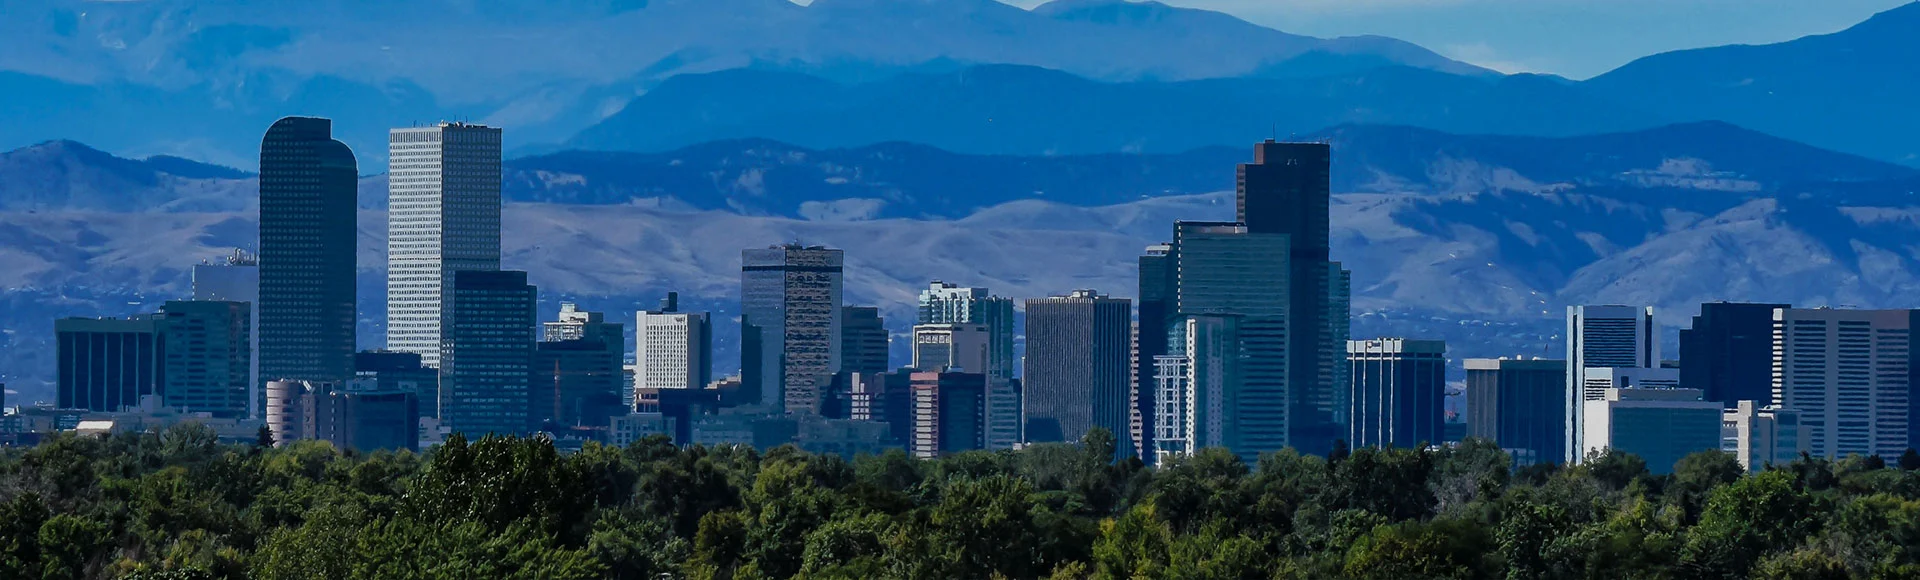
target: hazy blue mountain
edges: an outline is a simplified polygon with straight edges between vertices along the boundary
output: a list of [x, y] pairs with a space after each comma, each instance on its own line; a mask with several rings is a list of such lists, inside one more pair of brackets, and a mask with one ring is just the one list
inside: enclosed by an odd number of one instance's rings
[[941, 73], [906, 74], [884, 80], [849, 84], [793, 73], [746, 70], [674, 77], [568, 143], [575, 149], [661, 151], [718, 139], [765, 138], [812, 147], [847, 147], [886, 141], [910, 141], [966, 153], [1039, 155], [1123, 152], [1174, 152], [1307, 132], [1344, 123], [1402, 124], [1450, 132], [1564, 136], [1662, 125], [1660, 117], [1587, 97], [1576, 88], [1541, 76], [1471, 77], [1408, 67], [1375, 68], [1354, 76], [1295, 78], [1237, 78], [1171, 82], [1149, 81], [1103, 83], [1052, 70], [1023, 66], [985, 65]]
[[1027, 11], [990, 0], [821, 0], [804, 7], [787, 0], [606, 0], [555, 2], [528, 0], [325, 0], [285, 3], [171, 1], [107, 2], [12, 0], [0, 21], [0, 116], [0, 147], [14, 147], [55, 138], [75, 138], [111, 150], [143, 155], [171, 154], [248, 167], [260, 133], [279, 115], [310, 114], [335, 117], [348, 144], [383, 165], [385, 127], [459, 117], [507, 127], [511, 145], [558, 142], [625, 106], [627, 101], [673, 75], [740, 68], [803, 72], [846, 81], [882, 79], [906, 71], [942, 71], [993, 62], [1039, 66], [1101, 80], [1217, 78], [1255, 74], [1312, 74], [1330, 58], [1345, 66], [1401, 65], [1472, 76], [1495, 74], [1399, 41], [1375, 37], [1320, 39], [1279, 32], [1214, 12], [1116, 0], [1070, 0]]
[[1721, 120], [1822, 147], [1920, 166], [1920, 108], [1920, 65], [1920, 4], [1906, 3], [1841, 32], [1762, 46], [1728, 46], [1666, 53], [1643, 58], [1582, 84], [1596, 94], [1676, 119], [1708, 119]]
[[[1251, 160], [1251, 143], [1168, 154], [1116, 154], [1024, 156], [958, 154], [923, 145], [891, 143], [848, 148], [810, 149], [765, 139], [705, 143], [662, 153], [572, 151], [507, 160], [504, 194], [510, 201], [594, 205], [639, 205], [675, 210], [724, 210], [736, 213], [834, 221], [886, 218], [961, 218], [988, 207], [1021, 200], [1042, 200], [1076, 206], [1114, 205], [1144, 198], [1230, 190], [1236, 164]], [[1618, 197], [1688, 193], [1754, 195], [1803, 190], [1875, 203], [1898, 189], [1881, 182], [1916, 177], [1920, 171], [1798, 144], [1721, 123], [1694, 123], [1626, 133], [1560, 138], [1449, 134], [1402, 126], [1345, 125], [1305, 135], [1334, 145], [1334, 190], [1353, 193], [1599, 192]], [[0, 154], [0, 209], [71, 209], [109, 211], [203, 211], [248, 209], [255, 192], [250, 173], [165, 156], [136, 160], [118, 158], [77, 143], [58, 141]], [[361, 204], [370, 210], [384, 207], [386, 178], [377, 175], [362, 179]]]

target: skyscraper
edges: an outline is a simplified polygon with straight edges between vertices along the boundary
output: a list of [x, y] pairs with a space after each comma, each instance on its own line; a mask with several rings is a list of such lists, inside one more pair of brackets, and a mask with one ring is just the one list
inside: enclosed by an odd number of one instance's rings
[[557, 321], [543, 323], [543, 339], [536, 347], [531, 388], [530, 420], [537, 422], [553, 421], [556, 428], [605, 426], [611, 414], [624, 414], [622, 392], [632, 390], [622, 371], [625, 348], [624, 324], [606, 322], [603, 313], [580, 310], [574, 303], [563, 303]]
[[751, 249], [743, 251], [742, 296], [743, 354], [742, 373], [748, 389], [759, 392], [760, 403], [792, 413], [814, 413], [822, 391], [840, 366], [843, 251], [788, 243], [766, 249]]
[[987, 342], [987, 356], [984, 369], [967, 369], [971, 372], [982, 372], [1000, 380], [1011, 380], [1015, 377], [1014, 342], [1014, 305], [1012, 299], [992, 296], [987, 288], [966, 288], [935, 280], [920, 294], [917, 325], [959, 324], [978, 325], [985, 329]]
[[1251, 463], [1262, 453], [1278, 451], [1289, 446], [1294, 430], [1290, 428], [1300, 394], [1288, 370], [1292, 364], [1291, 342], [1299, 339], [1289, 317], [1294, 305], [1288, 295], [1298, 287], [1292, 284], [1290, 237], [1282, 234], [1258, 234], [1237, 223], [1177, 222], [1170, 256], [1173, 285], [1170, 312], [1174, 320], [1191, 315], [1238, 315], [1237, 334], [1240, 350], [1239, 384], [1228, 386], [1234, 390], [1227, 447]]
[[192, 299], [198, 301], [220, 301], [248, 303], [249, 328], [248, 417], [261, 418], [264, 407], [264, 384], [260, 376], [259, 345], [259, 273], [257, 256], [236, 249], [223, 263], [194, 265], [192, 271]]
[[1796, 412], [1807, 431], [1807, 450], [1814, 456], [1832, 459], [1855, 455], [1876, 455], [1889, 460], [1897, 457], [1908, 447], [1912, 418], [1912, 334], [1914, 310], [1856, 310], [1783, 308], [1775, 310], [1772, 367], [1773, 405]]
[[211, 301], [168, 301], [157, 316], [163, 326], [160, 334], [164, 343], [165, 376], [163, 401], [167, 406], [194, 412], [205, 412], [220, 418], [240, 418], [248, 416], [251, 387], [251, 305], [243, 302]]
[[1679, 341], [1681, 362], [1680, 381], [1685, 387], [1702, 389], [1706, 400], [1718, 402], [1733, 410], [1739, 401], [1757, 401], [1764, 407], [1771, 399], [1772, 346], [1773, 314], [1775, 309], [1791, 307], [1783, 304], [1744, 304], [1719, 302], [1702, 304], [1700, 314], [1692, 318], [1692, 328], [1680, 330]]
[[439, 417], [439, 370], [424, 365], [420, 354], [386, 351], [363, 351], [355, 354], [356, 379], [373, 381], [376, 389], [382, 391], [410, 391], [415, 393], [416, 411], [420, 416]]
[[669, 293], [657, 310], [636, 313], [635, 388], [656, 389], [687, 389], [704, 388], [711, 380], [711, 325], [708, 313], [681, 312], [677, 293]]
[[922, 324], [913, 327], [912, 342], [913, 353], [912, 368], [923, 371], [947, 371], [984, 373], [989, 357], [989, 333], [986, 326], [975, 324]]
[[1446, 343], [1438, 340], [1413, 340], [1393, 338], [1349, 341], [1346, 348], [1351, 368], [1350, 376], [1351, 426], [1348, 441], [1354, 446], [1414, 448], [1443, 442], [1444, 399], [1445, 395]]
[[536, 339], [537, 290], [527, 283], [526, 272], [496, 271], [455, 271], [441, 358], [441, 415], [444, 426], [473, 438], [489, 434], [524, 434], [532, 428], [530, 380]]
[[428, 366], [438, 366], [445, 303], [450, 291], [450, 273], [457, 270], [476, 271], [499, 270], [501, 257], [501, 130], [485, 126], [443, 122], [430, 127], [398, 128], [390, 130], [389, 217], [388, 233], [387, 340], [388, 350], [419, 353]]
[[1239, 332], [1240, 317], [1233, 315], [1192, 315], [1178, 319], [1166, 342], [1168, 354], [1156, 356], [1154, 440], [1155, 463], [1162, 465], [1175, 457], [1189, 456], [1207, 447], [1231, 447], [1232, 423], [1238, 403], [1242, 359]]
[[950, 372], [915, 372], [910, 375], [913, 406], [913, 432], [909, 447], [915, 457], [930, 459], [964, 451], [984, 449], [986, 444], [985, 403], [986, 375], [978, 373]]
[[1147, 247], [1138, 260], [1137, 314], [1134, 361], [1134, 406], [1141, 419], [1141, 432], [1146, 441], [1140, 442], [1151, 447], [1157, 447], [1152, 440], [1161, 432], [1157, 425], [1162, 410], [1156, 399], [1160, 390], [1158, 383], [1158, 357], [1169, 354], [1169, 318], [1176, 287], [1171, 269], [1171, 244], [1155, 244]]
[[1583, 405], [1588, 400], [1586, 387], [1589, 369], [1610, 368], [1629, 369], [1656, 368], [1660, 366], [1659, 341], [1652, 308], [1623, 306], [1569, 306], [1567, 317], [1567, 331], [1568, 381], [1563, 395], [1567, 403], [1566, 440], [1568, 444], [1563, 454], [1563, 461], [1569, 464], [1581, 462], [1586, 448], [1579, 440], [1585, 431]]
[[889, 369], [889, 336], [884, 320], [876, 307], [850, 307], [842, 308], [842, 349], [840, 371], [867, 374], [884, 373]]
[[163, 322], [153, 315], [126, 319], [99, 319], [71, 318], [55, 320], [57, 350], [57, 406], [63, 409], [83, 409], [101, 412], [119, 412], [122, 408], [138, 405], [142, 396], [162, 395], [165, 383], [165, 345], [162, 336]]
[[1563, 462], [1565, 457], [1569, 400], [1564, 395], [1567, 383], [1567, 364], [1565, 360], [1469, 359], [1465, 361], [1469, 435], [1493, 441], [1512, 456], [1517, 466]]
[[261, 147], [259, 186], [259, 367], [263, 380], [294, 379], [339, 382], [353, 376], [356, 325], [356, 256], [357, 166], [350, 148], [331, 137], [331, 120], [290, 116], [274, 123], [264, 136]]
[[1129, 385], [1133, 362], [1129, 359], [1132, 308], [1130, 300], [1107, 297], [1092, 290], [1077, 290], [1068, 295], [1027, 301], [1024, 430], [1030, 442], [1077, 441], [1096, 426], [1114, 433], [1118, 453], [1131, 453], [1133, 442], [1127, 440], [1132, 400]]
[[1238, 166], [1236, 203], [1237, 220], [1249, 234], [1286, 235], [1289, 240], [1289, 325], [1293, 339], [1287, 345], [1290, 365], [1285, 369], [1289, 410], [1287, 443], [1307, 453], [1325, 453], [1346, 431], [1339, 421], [1341, 390], [1334, 386], [1344, 351], [1345, 317], [1335, 315], [1331, 302], [1339, 269], [1330, 262], [1329, 222], [1331, 152], [1328, 143], [1281, 143], [1270, 140], [1256, 145], [1254, 162]]

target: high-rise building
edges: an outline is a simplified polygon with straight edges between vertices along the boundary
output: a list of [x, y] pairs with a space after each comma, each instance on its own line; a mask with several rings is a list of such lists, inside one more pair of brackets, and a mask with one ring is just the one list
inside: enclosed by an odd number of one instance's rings
[[1288, 358], [1292, 363], [1285, 369], [1288, 388], [1287, 444], [1309, 453], [1325, 453], [1347, 432], [1339, 417], [1345, 406], [1339, 399], [1345, 386], [1335, 387], [1343, 361], [1344, 339], [1349, 322], [1344, 314], [1334, 313], [1336, 279], [1343, 271], [1330, 260], [1330, 194], [1331, 150], [1327, 143], [1283, 143], [1270, 140], [1256, 145], [1253, 163], [1238, 166], [1236, 203], [1237, 220], [1249, 234], [1282, 235], [1288, 237], [1289, 324], [1294, 340], [1287, 341]]
[[262, 139], [259, 182], [259, 368], [263, 380], [291, 379], [338, 382], [352, 377], [356, 329], [357, 166], [351, 149], [331, 136], [330, 119], [290, 117], [275, 122]]
[[1784, 465], [1798, 459], [1801, 453], [1808, 451], [1806, 427], [1800, 423], [1798, 412], [1763, 405], [1754, 401], [1737, 401], [1735, 408], [1724, 410], [1722, 426], [1723, 450], [1735, 455], [1749, 472], [1758, 472], [1772, 464]]
[[1652, 307], [1608, 306], [1569, 306], [1567, 317], [1567, 339], [1568, 375], [1563, 395], [1566, 400], [1567, 418], [1566, 447], [1562, 460], [1569, 464], [1582, 461], [1587, 447], [1579, 440], [1585, 434], [1583, 404], [1588, 397], [1586, 387], [1589, 370], [1598, 368], [1631, 369], [1659, 368], [1661, 364], [1658, 330]]
[[695, 389], [705, 387], [711, 380], [711, 327], [709, 314], [680, 311], [677, 293], [670, 292], [657, 310], [636, 313], [634, 388], [650, 389]]
[[820, 401], [821, 391], [840, 367], [843, 252], [837, 249], [792, 244], [743, 251], [742, 290], [742, 317], [743, 333], [742, 373], [748, 389], [758, 391], [761, 404], [776, 407], [788, 413], [813, 413]]
[[1231, 447], [1232, 424], [1241, 382], [1242, 355], [1238, 336], [1240, 317], [1232, 315], [1190, 315], [1176, 321], [1166, 340], [1168, 354], [1156, 356], [1154, 438], [1154, 463], [1163, 465], [1176, 457], [1189, 456], [1207, 447]]
[[1607, 388], [1599, 400], [1583, 402], [1583, 457], [1610, 449], [1635, 455], [1645, 460], [1647, 468], [1655, 474], [1670, 474], [1681, 457], [1697, 452], [1722, 449], [1722, 409], [1719, 403], [1701, 400], [1701, 391], [1694, 389], [1627, 388]]
[[1466, 373], [1468, 435], [1493, 441], [1512, 456], [1516, 466], [1563, 462], [1567, 446], [1565, 422], [1570, 413], [1566, 409], [1567, 362], [1563, 360], [1469, 359], [1464, 362]]
[[1913, 420], [1912, 335], [1914, 311], [1898, 310], [1782, 309], [1775, 309], [1772, 366], [1773, 406], [1798, 412], [1800, 422], [1807, 427], [1807, 449], [1812, 455], [1831, 459], [1855, 455], [1878, 455], [1889, 460], [1898, 457], [1909, 446]]
[[416, 411], [421, 416], [439, 418], [439, 370], [424, 365], [421, 354], [389, 351], [363, 351], [355, 354], [355, 371], [357, 379], [373, 381], [375, 389], [381, 391], [410, 391], [415, 393]]
[[930, 459], [965, 451], [984, 449], [986, 444], [986, 390], [988, 378], [985, 374], [954, 372], [915, 372], [910, 375], [914, 423], [910, 451], [915, 457]]
[[55, 321], [57, 360], [57, 407], [64, 409], [83, 409], [100, 412], [116, 412], [140, 403], [141, 397], [162, 395], [165, 385], [166, 355], [162, 321], [153, 315], [125, 319], [100, 319], [68, 318]]
[[877, 307], [850, 307], [842, 309], [842, 342], [840, 371], [868, 374], [884, 373], [888, 370], [890, 337]]
[[162, 399], [166, 406], [190, 412], [206, 412], [217, 418], [243, 418], [249, 416], [252, 366], [251, 303], [216, 301], [169, 301], [164, 304], [159, 315], [165, 367]]
[[1289, 425], [1302, 397], [1289, 372], [1293, 351], [1288, 347], [1295, 338], [1289, 316], [1294, 304], [1287, 295], [1293, 291], [1289, 236], [1281, 234], [1255, 234], [1239, 223], [1177, 222], [1171, 256], [1173, 287], [1170, 314], [1175, 318], [1192, 315], [1238, 315], [1237, 334], [1241, 359], [1239, 384], [1234, 386], [1232, 416], [1226, 446], [1251, 463], [1261, 454], [1288, 448], [1294, 431]]
[[322, 390], [309, 381], [289, 380], [274, 380], [267, 383], [264, 388], [266, 406], [263, 412], [265, 423], [276, 446], [284, 446], [294, 441], [314, 438], [314, 426], [316, 422], [313, 393]]
[[429, 127], [397, 128], [390, 131], [387, 315], [387, 345], [389, 350], [419, 353], [427, 365], [438, 367], [445, 312], [444, 304], [450, 294], [451, 272], [499, 270], [501, 257], [501, 213], [502, 159], [501, 130], [485, 126], [443, 122]]
[[530, 420], [543, 426], [546, 421], [552, 421], [555, 427], [605, 427], [610, 416], [627, 413], [628, 409], [622, 409], [622, 391], [631, 389], [622, 370], [625, 348], [624, 325], [605, 322], [603, 313], [583, 311], [573, 304], [563, 304], [558, 321], [545, 323], [542, 341], [537, 345], [530, 388]]
[[261, 418], [264, 405], [264, 385], [259, 372], [259, 272], [257, 256], [236, 249], [222, 264], [196, 264], [192, 270], [192, 299], [198, 301], [223, 301], [248, 303], [249, 329], [248, 417]]
[[953, 371], [985, 374], [989, 353], [989, 332], [986, 326], [977, 324], [919, 324], [912, 329], [912, 367], [917, 370], [935, 372]]
[[409, 389], [382, 389], [376, 381], [356, 379], [337, 388], [312, 390], [305, 395], [311, 398], [313, 437], [331, 442], [338, 449], [359, 451], [364, 453], [379, 450], [417, 450], [419, 440], [417, 426], [419, 415], [417, 393]]
[[1162, 410], [1156, 399], [1160, 390], [1158, 380], [1158, 357], [1169, 354], [1169, 317], [1176, 289], [1170, 258], [1172, 244], [1149, 245], [1138, 259], [1137, 313], [1134, 337], [1134, 371], [1132, 379], [1134, 413], [1140, 417], [1141, 445], [1151, 450], [1146, 456], [1157, 460], [1160, 454], [1154, 440], [1161, 431], [1157, 424]]
[[455, 271], [441, 358], [441, 417], [443, 426], [473, 438], [492, 433], [505, 435], [527, 433], [533, 426], [531, 411], [531, 369], [535, 352], [537, 316], [537, 288], [528, 284], [526, 272], [497, 271]]
[[978, 325], [986, 329], [987, 351], [984, 369], [969, 369], [969, 372], [982, 372], [997, 379], [1008, 380], [1015, 378], [1016, 362], [1014, 358], [1014, 304], [1012, 299], [992, 296], [987, 288], [966, 288], [935, 280], [920, 294], [917, 325], [932, 325], [951, 324]]
[[1024, 381], [1024, 416], [1027, 441], [1035, 442], [1077, 441], [1096, 426], [1114, 433], [1118, 453], [1131, 453], [1133, 442], [1127, 440], [1132, 402], [1129, 385], [1133, 362], [1129, 360], [1132, 307], [1130, 300], [1109, 297], [1090, 290], [1077, 290], [1068, 295], [1026, 301], [1026, 357]]
[[1791, 307], [1784, 304], [1748, 304], [1719, 302], [1702, 304], [1700, 314], [1692, 318], [1691, 328], [1681, 330], [1679, 336], [1681, 384], [1702, 390], [1706, 400], [1719, 402], [1729, 409], [1734, 409], [1739, 401], [1757, 401], [1763, 406], [1771, 400], [1773, 314], [1775, 309]]
[[1444, 341], [1389, 338], [1385, 339], [1348, 341], [1346, 349], [1351, 368], [1350, 377], [1351, 427], [1348, 441], [1354, 446], [1415, 448], [1444, 442], [1446, 346]]

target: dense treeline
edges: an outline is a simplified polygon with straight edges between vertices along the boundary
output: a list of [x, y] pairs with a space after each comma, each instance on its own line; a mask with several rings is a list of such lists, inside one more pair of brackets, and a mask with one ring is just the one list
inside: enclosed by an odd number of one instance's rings
[[37, 447], [0, 451], [0, 578], [449, 578], [1135, 578], [1920, 578], [1920, 456], [1909, 455], [1894, 469], [1875, 459], [1806, 459], [1748, 476], [1731, 455], [1714, 452], [1686, 457], [1671, 476], [1654, 476], [1632, 455], [1607, 455], [1572, 469], [1538, 467], [1510, 473], [1508, 456], [1483, 440], [1432, 451], [1360, 449], [1326, 458], [1279, 452], [1250, 465], [1223, 451], [1210, 451], [1160, 469], [1112, 461], [1113, 437], [1097, 432], [1078, 445], [1043, 445], [1019, 452], [963, 454], [937, 461], [917, 461], [897, 452], [848, 460], [783, 447], [761, 454], [745, 447], [678, 448], [660, 439], [563, 455], [542, 439], [457, 439], [428, 453], [341, 454], [323, 442], [299, 442], [279, 449], [222, 445], [204, 428], [180, 427], [161, 433], [57, 437]]

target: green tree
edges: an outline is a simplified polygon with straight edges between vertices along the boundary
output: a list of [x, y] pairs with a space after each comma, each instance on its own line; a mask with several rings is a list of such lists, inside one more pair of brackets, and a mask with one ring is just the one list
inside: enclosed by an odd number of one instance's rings
[[106, 563], [111, 545], [110, 529], [107, 524], [67, 514], [57, 514], [46, 520], [38, 531], [37, 541], [41, 558], [40, 577], [46, 580], [61, 580], [93, 577]]
[[1712, 493], [1700, 522], [1689, 535], [1683, 555], [1690, 572], [1700, 577], [1735, 578], [1745, 576], [1755, 565], [1769, 554], [1795, 546], [1818, 530], [1817, 505], [1815, 499], [1797, 487], [1789, 474], [1775, 471], [1761, 474], [1718, 489]]

